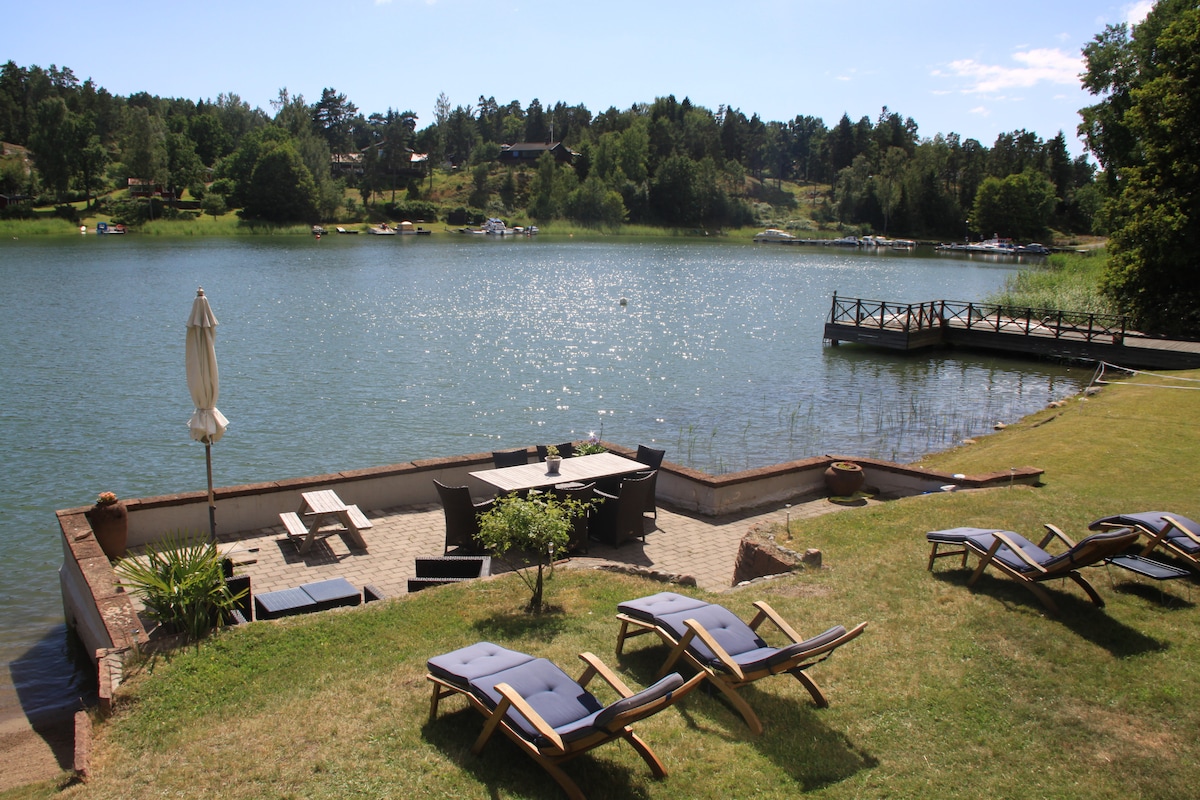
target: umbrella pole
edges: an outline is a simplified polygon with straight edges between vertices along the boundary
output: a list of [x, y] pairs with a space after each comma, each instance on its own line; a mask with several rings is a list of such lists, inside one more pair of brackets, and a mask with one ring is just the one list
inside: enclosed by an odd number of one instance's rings
[[216, 534], [215, 517], [215, 500], [213, 488], [212, 466], [211, 455], [211, 443], [206, 441], [205, 446], [208, 489], [208, 505], [210, 528], [210, 541], [215, 544], [217, 540]]

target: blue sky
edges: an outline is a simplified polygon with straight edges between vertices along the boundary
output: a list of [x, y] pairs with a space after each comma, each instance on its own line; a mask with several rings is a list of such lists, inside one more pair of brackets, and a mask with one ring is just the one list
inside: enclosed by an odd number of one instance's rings
[[422, 128], [431, 122], [436, 99], [443, 91], [454, 105], [475, 104], [481, 95], [505, 102], [581, 103], [594, 113], [672, 94], [715, 111], [723, 103], [771, 121], [812, 114], [832, 127], [842, 116], [876, 118], [882, 106], [918, 122], [921, 137], [954, 131], [990, 146], [998, 133], [1025, 128], [1047, 139], [1065, 130], [1072, 153], [1084, 152], [1075, 135], [1079, 109], [1095, 100], [1079, 87], [1080, 49], [1108, 24], [1143, 18], [1150, 2], [1093, 0], [946, 0], [813, 2], [806, 0], [548, 2], [541, 0], [348, 0], [337, 2], [254, 0], [190, 3], [132, 0], [109, 6], [64, 0], [50, 4], [10, 3], [3, 16], [0, 57], [23, 66], [64, 66], [119, 95], [141, 92], [199, 100], [230, 92], [266, 111], [282, 87], [314, 103], [326, 86], [342, 92], [362, 111], [413, 110]]

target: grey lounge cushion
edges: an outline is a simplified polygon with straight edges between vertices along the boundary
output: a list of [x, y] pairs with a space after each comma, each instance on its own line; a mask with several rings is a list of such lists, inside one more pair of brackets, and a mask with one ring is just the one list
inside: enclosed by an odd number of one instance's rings
[[[577, 739], [592, 733], [594, 718], [603, 707], [598, 700], [558, 667], [546, 659], [533, 659], [527, 662], [499, 672], [478, 677], [470, 681], [470, 690], [490, 708], [496, 708], [503, 698], [495, 687], [501, 683], [508, 683], [566, 742]], [[510, 724], [514, 725], [524, 737], [540, 747], [548, 744], [524, 716], [513, 710], [506, 715]]]
[[766, 658], [760, 663], [743, 663], [739, 658], [739, 664], [743, 669], [752, 671], [762, 667], [773, 667], [785, 664], [795, 657], [811, 651], [817, 650], [846, 634], [845, 626], [837, 625], [819, 635], [777, 650], [774, 654]]
[[652, 685], [628, 697], [617, 701], [606, 707], [596, 715], [593, 723], [594, 727], [607, 729], [614, 718], [621, 714], [670, 695], [684, 683], [683, 678], [677, 673], [671, 673]]
[[617, 610], [639, 620], [654, 622], [659, 618], [680, 611], [700, 608], [711, 604], [704, 601], [671, 592], [661, 592], [656, 594], [619, 604]]
[[963, 543], [968, 537], [992, 533], [997, 529], [993, 528], [959, 527], [955, 528], [927, 532], [927, 541], [942, 543]]
[[[677, 640], [682, 638], [688, 630], [684, 623], [687, 619], [695, 619], [731, 657], [739, 663], [757, 663], [768, 658], [776, 653], [776, 648], [771, 647], [744, 622], [721, 605], [707, 604], [702, 607], [677, 611], [658, 618], [658, 623], [671, 631]], [[699, 659], [714, 667], [721, 667], [721, 662], [714, 652], [698, 639], [692, 639], [691, 648]]]
[[427, 667], [433, 676], [466, 690], [472, 680], [517, 666], [534, 660], [532, 656], [505, 648], [490, 642], [482, 642], [427, 660]]
[[[1005, 531], [1008, 538], [1035, 561], [1044, 566], [1055, 557], [1017, 533]], [[1036, 571], [1032, 567], [1010, 549], [1007, 545], [1001, 544], [993, 557], [1019, 572], [1025, 572]], [[978, 548], [986, 552], [992, 547], [996, 537], [991, 532], [971, 536], [967, 539]]]
[[[1018, 535], [1008, 531], [1009, 538], [1044, 569], [1050, 572], [1062, 571], [1076, 566], [1083, 567], [1101, 560], [1093, 557], [1081, 558], [1079, 556], [1095, 554], [1092, 546], [1128, 536], [1130, 532], [1126, 527], [1091, 535], [1080, 541], [1064, 553], [1053, 555]], [[1025, 573], [1036, 572], [1034, 568], [1010, 550], [1007, 545], [1001, 545], [994, 557], [1019, 572]], [[990, 548], [995, 539], [990, 533], [969, 537], [969, 539], [985, 551]]]
[[[1089, 528], [1094, 530], [1102, 527], [1115, 525], [1141, 527], [1159, 534], [1166, 525], [1163, 516], [1170, 516], [1194, 534], [1200, 535], [1200, 524], [1186, 517], [1167, 511], [1150, 511], [1146, 512], [1113, 515], [1098, 519], [1090, 524]], [[1165, 536], [1172, 544], [1189, 553], [1200, 553], [1200, 545], [1173, 527]]]

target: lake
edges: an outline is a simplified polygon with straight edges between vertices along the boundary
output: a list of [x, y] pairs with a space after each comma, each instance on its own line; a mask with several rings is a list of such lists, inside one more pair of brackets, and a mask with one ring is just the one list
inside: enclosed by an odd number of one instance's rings
[[135, 498], [205, 488], [204, 446], [190, 440], [186, 423], [192, 412], [184, 368], [184, 323], [198, 286], [203, 286], [219, 321], [220, 407], [232, 424], [213, 450], [214, 482], [223, 486], [583, 438], [592, 432], [624, 445], [656, 444], [675, 462], [717, 474], [832, 452], [905, 462], [991, 430], [1079, 390], [1092, 374], [1088, 368], [950, 352], [907, 355], [822, 345], [822, 332], [833, 294], [891, 301], [978, 300], [1000, 287], [1017, 265], [982, 263], [926, 254], [850, 252], [693, 239], [502, 239], [441, 234], [431, 237], [240, 237], [223, 239], [90, 236], [0, 242], [0, 384], [5, 388], [0, 417], [0, 469], [6, 488], [0, 495], [0, 643], [0, 715], [70, 704], [82, 691], [64, 656], [67, 647], [56, 572], [62, 556], [54, 509], [89, 505], [101, 490]]

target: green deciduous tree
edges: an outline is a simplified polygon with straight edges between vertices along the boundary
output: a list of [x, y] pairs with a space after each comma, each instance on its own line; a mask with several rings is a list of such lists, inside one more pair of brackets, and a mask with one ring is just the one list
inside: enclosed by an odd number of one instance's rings
[[275, 222], [312, 222], [317, 220], [317, 187], [302, 159], [291, 143], [280, 143], [266, 150], [259, 158], [254, 168], [244, 210], [247, 216]]
[[59, 201], [63, 200], [69, 190], [77, 148], [75, 129], [75, 118], [62, 98], [52, 97], [43, 100], [37, 105], [34, 126], [30, 141], [30, 145], [35, 157], [35, 163], [45, 186], [53, 191]]
[[1123, 26], [1110, 27], [1084, 52], [1089, 66], [1085, 85], [1095, 93], [1107, 93], [1106, 100], [1083, 111], [1089, 145], [1098, 148], [1106, 167], [1115, 174], [1120, 193], [1115, 203], [1110, 262], [1103, 287], [1123, 311], [1132, 314], [1140, 327], [1172, 334], [1195, 334], [1200, 328], [1200, 284], [1195, 245], [1200, 231], [1200, 129], [1200, 6], [1193, 0], [1161, 0], [1129, 37]]
[[1016, 175], [1010, 175], [1002, 179], [991, 177], [984, 180], [977, 193], [971, 216], [972, 228], [986, 235], [993, 234], [1025, 240], [1039, 239], [1043, 236], [1055, 205], [1054, 186], [1041, 174], [1031, 169]]

